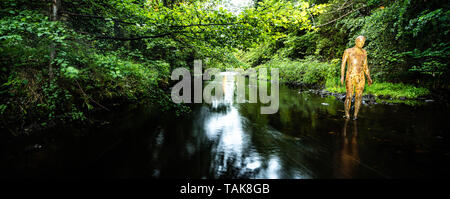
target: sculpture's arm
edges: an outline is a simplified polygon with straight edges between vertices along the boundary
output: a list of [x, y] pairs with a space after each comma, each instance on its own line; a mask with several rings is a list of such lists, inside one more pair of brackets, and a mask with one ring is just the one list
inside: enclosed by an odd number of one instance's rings
[[368, 67], [367, 54], [368, 53], [364, 52], [364, 60], [363, 64], [364, 72], [368, 79], [368, 84], [370, 85], [372, 84], [372, 80], [370, 76], [370, 72]]
[[343, 84], [345, 72], [345, 67], [347, 62], [348, 56], [348, 50], [345, 50], [343, 56], [341, 66], [341, 84]]

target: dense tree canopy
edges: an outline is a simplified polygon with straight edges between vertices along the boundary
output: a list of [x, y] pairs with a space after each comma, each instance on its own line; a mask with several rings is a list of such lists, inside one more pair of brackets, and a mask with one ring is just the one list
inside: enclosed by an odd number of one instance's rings
[[168, 79], [171, 69], [178, 67], [191, 67], [193, 60], [211, 57], [217, 60], [227, 59], [229, 54], [236, 49], [246, 49], [259, 42], [280, 37], [287, 31], [298, 28], [311, 29], [309, 14], [319, 14], [322, 6], [312, 6], [304, 2], [296, 3], [288, 2], [266, 1], [260, 2], [258, 8], [250, 7], [237, 14], [228, 11], [220, 6], [221, 1], [181, 1], [121, 0], [99, 1], [92, 0], [80, 1], [53, 0], [45, 1], [5, 0], [1, 2], [0, 19], [0, 45], [2, 71], [1, 78], [2, 83], [1, 90], [2, 99], [0, 110], [4, 119], [2, 126], [14, 126], [23, 129], [25, 124], [46, 126], [48, 122], [63, 121], [68, 119], [77, 121], [89, 119], [88, 114], [94, 110], [110, 111], [114, 104], [151, 99], [164, 110], [174, 106], [179, 110], [180, 106], [171, 103], [165, 91], [170, 83]]

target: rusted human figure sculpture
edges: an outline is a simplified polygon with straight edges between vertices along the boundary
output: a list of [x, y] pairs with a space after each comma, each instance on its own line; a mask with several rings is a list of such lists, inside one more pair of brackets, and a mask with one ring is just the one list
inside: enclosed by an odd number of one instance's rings
[[362, 94], [364, 89], [365, 83], [365, 78], [364, 73], [368, 79], [368, 85], [370, 86], [373, 82], [371, 78], [367, 62], [367, 51], [361, 48], [364, 46], [365, 38], [364, 36], [358, 36], [355, 41], [355, 47], [351, 48], [345, 50], [343, 55], [341, 67], [341, 84], [345, 83], [344, 82], [344, 75], [346, 63], [348, 65], [347, 70], [345, 81], [346, 89], [346, 97], [344, 105], [345, 107], [345, 118], [347, 119], [351, 118], [349, 113], [354, 92], [355, 94], [355, 101], [354, 120], [356, 120], [358, 115], [362, 99]]

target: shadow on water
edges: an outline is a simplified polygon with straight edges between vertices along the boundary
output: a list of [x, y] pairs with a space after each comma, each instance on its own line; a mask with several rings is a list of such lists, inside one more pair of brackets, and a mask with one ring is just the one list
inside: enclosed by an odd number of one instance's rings
[[113, 127], [92, 129], [82, 134], [74, 133], [67, 129], [54, 130], [35, 136], [24, 136], [2, 141], [1, 174], [3, 178], [82, 178], [91, 177], [114, 178], [270, 178], [376, 178], [449, 177], [449, 136], [446, 130], [450, 125], [448, 116], [449, 112], [448, 105], [430, 104], [416, 107], [399, 105], [392, 106], [384, 105], [362, 106], [359, 121], [350, 121], [342, 119], [343, 111], [343, 103], [331, 97], [323, 98], [312, 93], [302, 92], [284, 86], [280, 86], [280, 104], [278, 113], [267, 115], [260, 114], [261, 103], [236, 103], [234, 99], [236, 87], [233, 73], [224, 73], [222, 81], [212, 82], [221, 84], [224, 94], [221, 98], [212, 98], [212, 104], [195, 104], [190, 116], [183, 118], [164, 118], [148, 114], [145, 108], [140, 112], [120, 113], [120, 122]]

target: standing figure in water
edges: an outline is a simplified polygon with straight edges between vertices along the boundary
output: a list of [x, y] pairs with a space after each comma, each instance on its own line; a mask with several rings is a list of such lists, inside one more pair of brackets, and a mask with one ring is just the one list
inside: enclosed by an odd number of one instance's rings
[[367, 75], [369, 87], [372, 83], [372, 80], [370, 74], [367, 62], [367, 54], [366, 50], [362, 49], [365, 41], [365, 36], [358, 36], [355, 41], [356, 45], [352, 48], [346, 49], [343, 55], [341, 67], [341, 84], [345, 83], [344, 82], [344, 75], [346, 63], [348, 65], [347, 70], [345, 81], [346, 89], [346, 97], [344, 105], [345, 107], [345, 118], [347, 119], [351, 118], [349, 113], [354, 92], [356, 93], [355, 100], [354, 120], [356, 120], [358, 115], [362, 99], [362, 94], [364, 89], [365, 83], [365, 78], [364, 74]]

